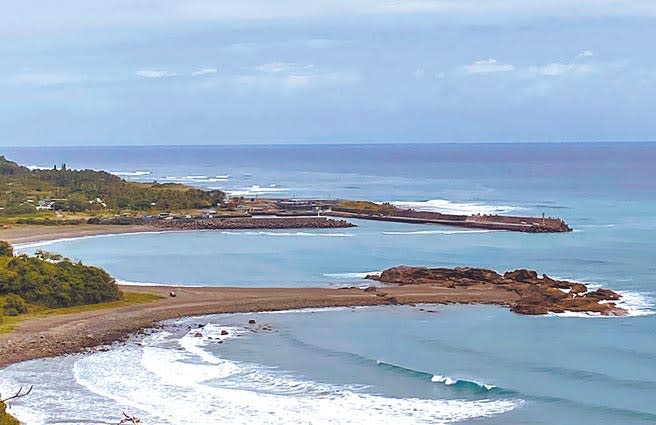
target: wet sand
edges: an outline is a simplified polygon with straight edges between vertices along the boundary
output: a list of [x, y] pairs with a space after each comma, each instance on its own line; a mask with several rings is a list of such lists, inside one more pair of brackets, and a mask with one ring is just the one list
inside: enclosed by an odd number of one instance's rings
[[[159, 321], [184, 317], [220, 313], [270, 311], [309, 308], [371, 306], [395, 304], [433, 304], [470, 303], [507, 305], [515, 300], [511, 292], [493, 287], [487, 288], [448, 289], [423, 285], [403, 285], [405, 286], [384, 287], [368, 292], [357, 288], [339, 289], [315, 288], [245, 288], [217, 287], [213, 288], [165, 287], [121, 286], [121, 291], [128, 292], [157, 294], [166, 298], [152, 302], [76, 313], [33, 318], [23, 321], [10, 333], [0, 334], [0, 367], [26, 360], [81, 352], [89, 348], [124, 340], [132, 333], [155, 326]], [[172, 289], [177, 295], [174, 299], [168, 296]]]

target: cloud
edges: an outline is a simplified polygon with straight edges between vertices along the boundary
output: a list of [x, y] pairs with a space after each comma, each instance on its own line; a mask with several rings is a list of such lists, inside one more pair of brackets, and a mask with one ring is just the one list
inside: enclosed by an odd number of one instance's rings
[[560, 63], [551, 63], [543, 66], [530, 66], [528, 69], [529, 72], [549, 76], [561, 76], [569, 74], [585, 74], [590, 72], [595, 68], [589, 64], [574, 64], [570, 63], [566, 64]]
[[589, 50], [585, 50], [577, 55], [579, 57], [591, 57], [593, 56], [593, 52]]
[[281, 72], [240, 75], [232, 77], [234, 82], [242, 86], [247, 87], [264, 90], [294, 90], [314, 88], [329, 86], [337, 86], [358, 84], [362, 79], [361, 73], [354, 71], [312, 72]]
[[82, 82], [87, 80], [86, 76], [58, 73], [32, 72], [23, 73], [11, 76], [5, 81], [11, 84], [20, 85], [47, 86], [70, 84]]
[[290, 87], [306, 87], [310, 86], [313, 82], [313, 78], [316, 78], [311, 75], [298, 75], [292, 74], [287, 77], [285, 83]]
[[415, 70], [414, 73], [415, 78], [423, 78], [425, 75], [425, 71], [423, 68], [419, 68]]
[[200, 76], [207, 75], [216, 74], [218, 70], [215, 68], [203, 68], [201, 69], [200, 69], [191, 73], [192, 76]]
[[310, 1], [304, 0], [185, 0], [110, 0], [92, 2], [87, 0], [63, 0], [46, 2], [42, 0], [22, 0], [6, 3], [0, 18], [0, 33], [21, 33], [32, 34], [36, 31], [68, 31], [81, 28], [104, 28], [115, 26], [169, 25], [173, 23], [252, 21], [270, 22], [276, 20], [331, 17], [341, 19], [345, 17], [394, 16], [411, 14], [451, 19], [481, 21], [562, 17], [656, 17], [656, 3], [652, 0], [518, 0], [317, 0]]
[[135, 74], [140, 77], [147, 78], [167, 78], [176, 76], [176, 74], [168, 71], [163, 70], [144, 69], [138, 70]]
[[313, 65], [300, 65], [295, 63], [287, 62], [271, 62], [273, 63], [268, 63], [257, 66], [257, 70], [264, 73], [278, 73], [298, 71], [313, 69]]
[[491, 59], [477, 61], [469, 65], [464, 66], [466, 72], [470, 74], [482, 74], [504, 72], [511, 72], [515, 71], [515, 66], [511, 64], [507, 64], [499, 62], [495, 59], [489, 58]]

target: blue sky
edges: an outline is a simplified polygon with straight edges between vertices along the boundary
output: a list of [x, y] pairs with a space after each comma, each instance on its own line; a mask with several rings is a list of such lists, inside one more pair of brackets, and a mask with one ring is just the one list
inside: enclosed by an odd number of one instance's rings
[[404, 0], [185, 0], [107, 0], [100, 2], [77, 0], [44, 1], [24, 0], [3, 3], [0, 23], [0, 145], [90, 145], [402, 142], [574, 141], [631, 141], [656, 139], [656, 55], [652, 54], [656, 33], [656, 2], [649, 0]]

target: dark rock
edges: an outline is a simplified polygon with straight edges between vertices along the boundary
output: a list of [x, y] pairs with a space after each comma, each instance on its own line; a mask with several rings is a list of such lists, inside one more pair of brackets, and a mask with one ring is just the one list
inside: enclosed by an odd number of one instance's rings
[[[507, 303], [513, 312], [531, 315], [538, 315], [553, 312], [559, 313], [564, 311], [598, 313], [605, 315], [620, 315], [628, 312], [607, 301], [620, 300], [620, 295], [608, 289], [600, 289], [588, 293], [585, 284], [553, 279], [546, 275], [539, 277], [536, 271], [521, 269], [507, 272], [502, 276], [492, 270], [476, 268], [462, 267], [452, 269], [399, 266], [385, 270], [378, 276], [368, 276], [369, 279], [401, 285], [426, 285], [462, 291], [472, 287], [482, 289], [486, 285], [496, 285], [514, 294]], [[387, 297], [390, 304], [398, 301], [380, 291], [376, 296]]]

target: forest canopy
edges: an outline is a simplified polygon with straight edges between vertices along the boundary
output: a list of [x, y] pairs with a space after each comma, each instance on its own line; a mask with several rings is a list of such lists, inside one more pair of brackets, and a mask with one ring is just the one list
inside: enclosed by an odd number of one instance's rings
[[51, 308], [84, 305], [118, 300], [120, 295], [118, 287], [113, 278], [102, 269], [77, 263], [58, 255], [41, 251], [32, 257], [25, 255], [11, 255], [11, 249], [6, 248], [7, 242], [1, 242], [3, 249], [0, 256], [0, 316], [13, 316], [27, 312], [28, 304], [40, 305]]
[[33, 170], [8, 160], [4, 156], [0, 156], [0, 207], [5, 215], [29, 214], [40, 208], [79, 212], [109, 209], [109, 210], [126, 209], [141, 211], [153, 209], [176, 210], [208, 208], [224, 201], [225, 194], [218, 190], [206, 191], [175, 183], [145, 183], [129, 182], [107, 172], [91, 170], [73, 170], [64, 165], [47, 170], [39, 169]]

